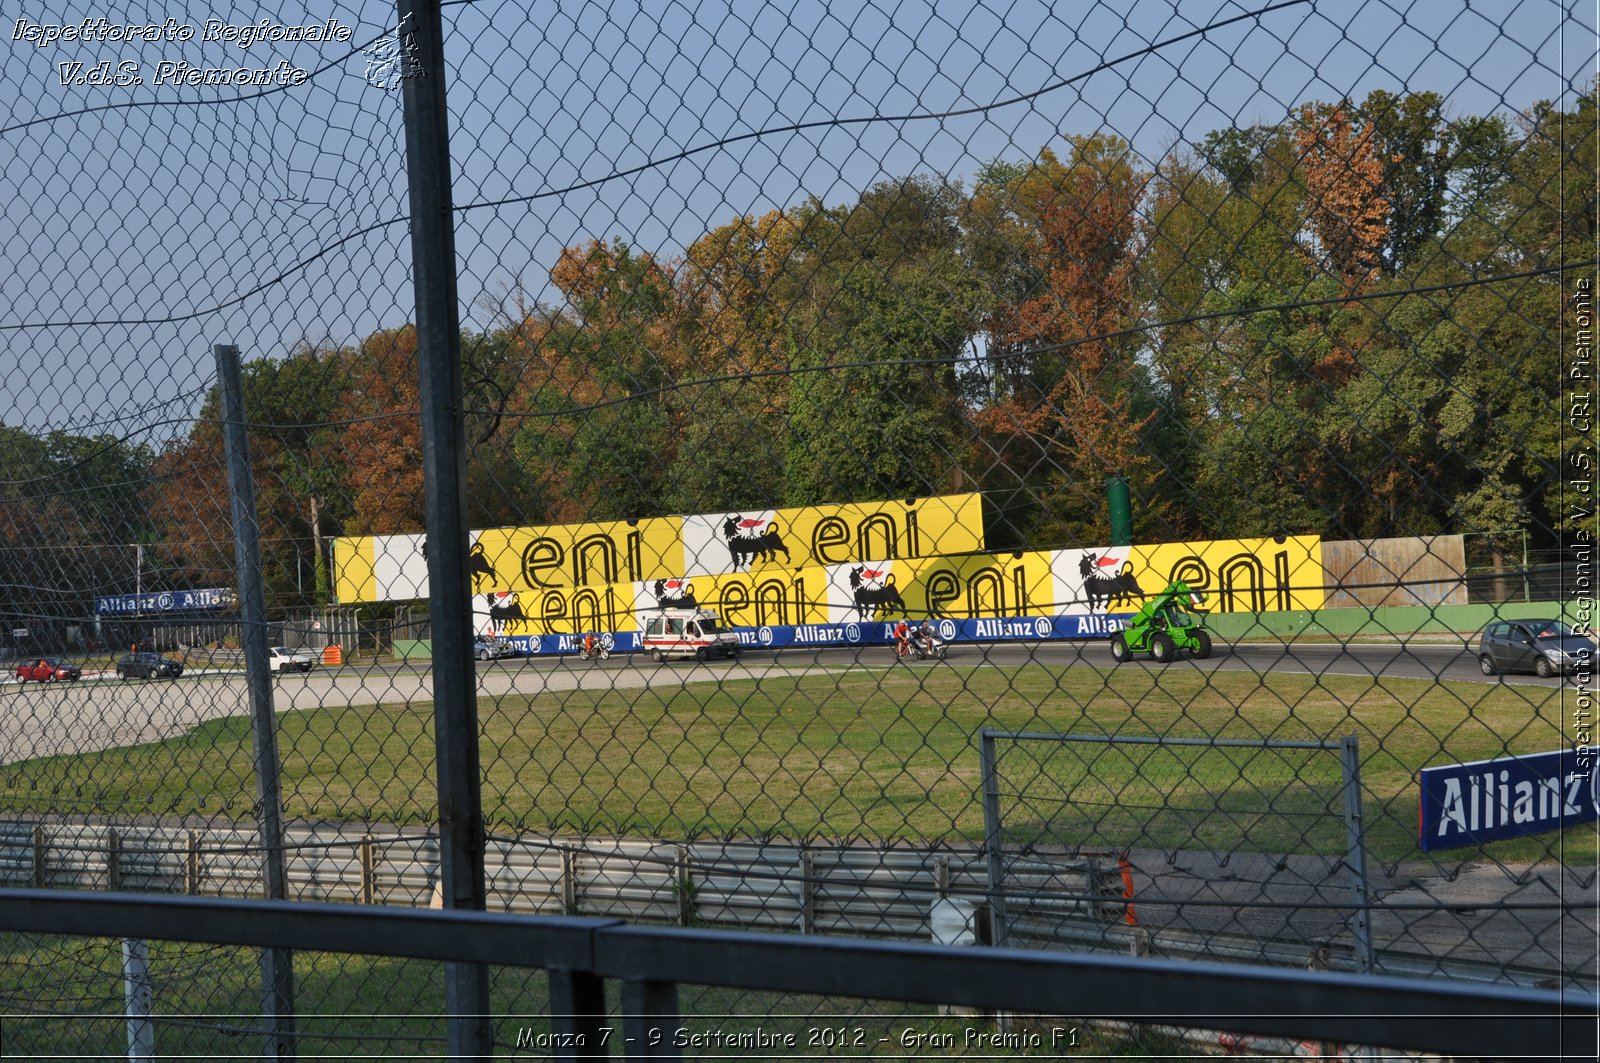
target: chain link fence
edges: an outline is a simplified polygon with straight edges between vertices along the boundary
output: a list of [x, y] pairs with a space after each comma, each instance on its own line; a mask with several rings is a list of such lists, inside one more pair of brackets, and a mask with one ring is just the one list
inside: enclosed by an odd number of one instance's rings
[[[928, 940], [959, 912], [958, 940], [994, 940], [997, 904], [1036, 916], [1002, 943], [1597, 991], [1595, 906], [1593, 293], [1597, 251], [1596, 21], [1581, 6], [1117, 2], [800, 7], [462, 0], [437, 5], [97, 6], [55, 1], [4, 17], [0, 432], [0, 879], [4, 884], [611, 916], [678, 925]], [[267, 1043], [333, 1057], [376, 1042], [396, 1056], [460, 1049], [446, 1015], [485, 1010], [494, 1020], [467, 1043], [537, 1055], [552, 996], [544, 973], [412, 960], [7, 933], [0, 944], [7, 1049], [30, 1055], [120, 1052], [130, 1013], [159, 1052], [226, 1056]], [[759, 1015], [797, 1030], [882, 1025], [899, 1055], [952, 1047], [892, 1033], [1012, 1021], [885, 1010], [860, 1000], [713, 989], [685, 992], [684, 1013], [732, 1026]], [[1067, 1016], [1093, 1052], [1193, 1050], [1210, 1036]], [[986, 791], [982, 733], [1096, 737], [1002, 756]], [[232, 391], [216, 348], [240, 353]]]

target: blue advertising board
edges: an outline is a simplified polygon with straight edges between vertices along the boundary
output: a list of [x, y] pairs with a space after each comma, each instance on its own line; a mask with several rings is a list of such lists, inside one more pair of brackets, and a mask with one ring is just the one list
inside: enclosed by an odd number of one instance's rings
[[[1124, 627], [1129, 614], [1076, 615], [934, 620], [935, 634], [945, 642], [1035, 641], [1104, 638]], [[796, 647], [892, 645], [895, 620], [879, 621], [732, 628], [743, 646], [754, 649], [776, 649]], [[511, 636], [506, 639], [523, 655], [574, 653], [581, 649], [582, 635]], [[615, 652], [636, 652], [641, 649], [639, 632], [620, 632], [603, 636]]]
[[1586, 747], [1421, 769], [1420, 776], [1419, 843], [1423, 851], [1447, 849], [1555, 830], [1600, 820], [1600, 794], [1595, 785], [1594, 750]]
[[207, 588], [95, 597], [94, 612], [98, 616], [153, 614], [221, 609], [237, 605], [237, 591], [224, 588]]

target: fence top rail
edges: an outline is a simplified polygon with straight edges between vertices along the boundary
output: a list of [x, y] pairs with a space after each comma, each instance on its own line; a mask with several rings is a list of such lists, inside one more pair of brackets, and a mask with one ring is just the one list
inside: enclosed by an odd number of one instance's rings
[[939, 1002], [1049, 1014], [1124, 1017], [1262, 1034], [1279, 1034], [1459, 1055], [1533, 1057], [1595, 1054], [1600, 996], [1572, 991], [1460, 985], [1447, 982], [1132, 957], [632, 926], [610, 919], [342, 905], [0, 888], [0, 930], [190, 941], [591, 971], [603, 977], [800, 992], [910, 1002]]
[[598, 928], [620, 924], [612, 918], [511, 915], [459, 909], [443, 910], [349, 904], [231, 899], [122, 892], [91, 893], [42, 889], [0, 889], [0, 930], [111, 938], [144, 937], [162, 940], [361, 954], [526, 967], [594, 968], [593, 934]]
[[979, 731], [981, 739], [1032, 740], [1066, 742], [1094, 742], [1114, 744], [1141, 744], [1178, 746], [1292, 749], [1332, 751], [1342, 749], [1342, 741], [1288, 741], [1265, 739], [1232, 739], [1076, 734], [1041, 732], [1019, 732], [1001, 731], [985, 728]]

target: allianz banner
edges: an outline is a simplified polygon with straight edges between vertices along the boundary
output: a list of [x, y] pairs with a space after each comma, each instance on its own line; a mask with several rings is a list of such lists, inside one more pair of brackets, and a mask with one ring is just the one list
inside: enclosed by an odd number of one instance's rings
[[[1024, 641], [1049, 641], [1102, 637], [1122, 627], [1126, 614], [1100, 617], [1008, 617], [959, 620], [943, 619], [933, 624], [934, 635], [945, 642]], [[843, 623], [743, 626], [731, 629], [747, 649], [778, 649], [794, 647], [848, 647], [889, 646], [895, 642], [895, 621], [850, 622]], [[533, 656], [581, 652], [584, 631], [598, 630], [592, 627], [574, 633], [531, 635], [501, 634], [519, 654]], [[638, 652], [642, 650], [640, 630], [600, 632], [602, 641], [614, 652]]]
[[[789, 571], [874, 557], [906, 558], [977, 551], [983, 546], [981, 495], [973, 493], [929, 498], [569, 524], [492, 529], [472, 533], [468, 563], [474, 594], [534, 594], [547, 597], [536, 612], [554, 617], [562, 612], [556, 599], [573, 599], [585, 588], [600, 599], [614, 585], [679, 580], [744, 573]], [[420, 534], [336, 538], [334, 544], [335, 592], [340, 603], [419, 599], [428, 597], [426, 538]], [[620, 604], [625, 597], [613, 590], [611, 600]], [[583, 597], [576, 612], [590, 604]]]
[[1600, 775], [1595, 770], [1593, 748], [1581, 747], [1474, 762], [1423, 768], [1420, 773], [1419, 846], [1423, 851], [1468, 846], [1590, 823], [1600, 819]]

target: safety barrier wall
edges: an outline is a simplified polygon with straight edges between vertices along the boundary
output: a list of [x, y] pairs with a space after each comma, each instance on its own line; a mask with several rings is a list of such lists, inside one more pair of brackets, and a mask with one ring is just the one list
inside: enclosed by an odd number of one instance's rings
[[[954, 895], [982, 902], [987, 893], [987, 859], [979, 848], [870, 847], [715, 841], [683, 843], [637, 839], [520, 836], [488, 839], [486, 878], [490, 908], [527, 913], [585, 914], [745, 929], [927, 938], [933, 900]], [[0, 886], [121, 890], [230, 897], [259, 897], [262, 855], [258, 835], [251, 830], [10, 821], [0, 824]], [[426, 906], [434, 901], [440, 859], [435, 835], [394, 833], [354, 824], [290, 828], [285, 834], [288, 893], [293, 900]], [[1122, 919], [1127, 900], [1117, 859], [1103, 853], [1059, 854], [1039, 852], [1010, 861], [1017, 909], [1100, 925]]]

